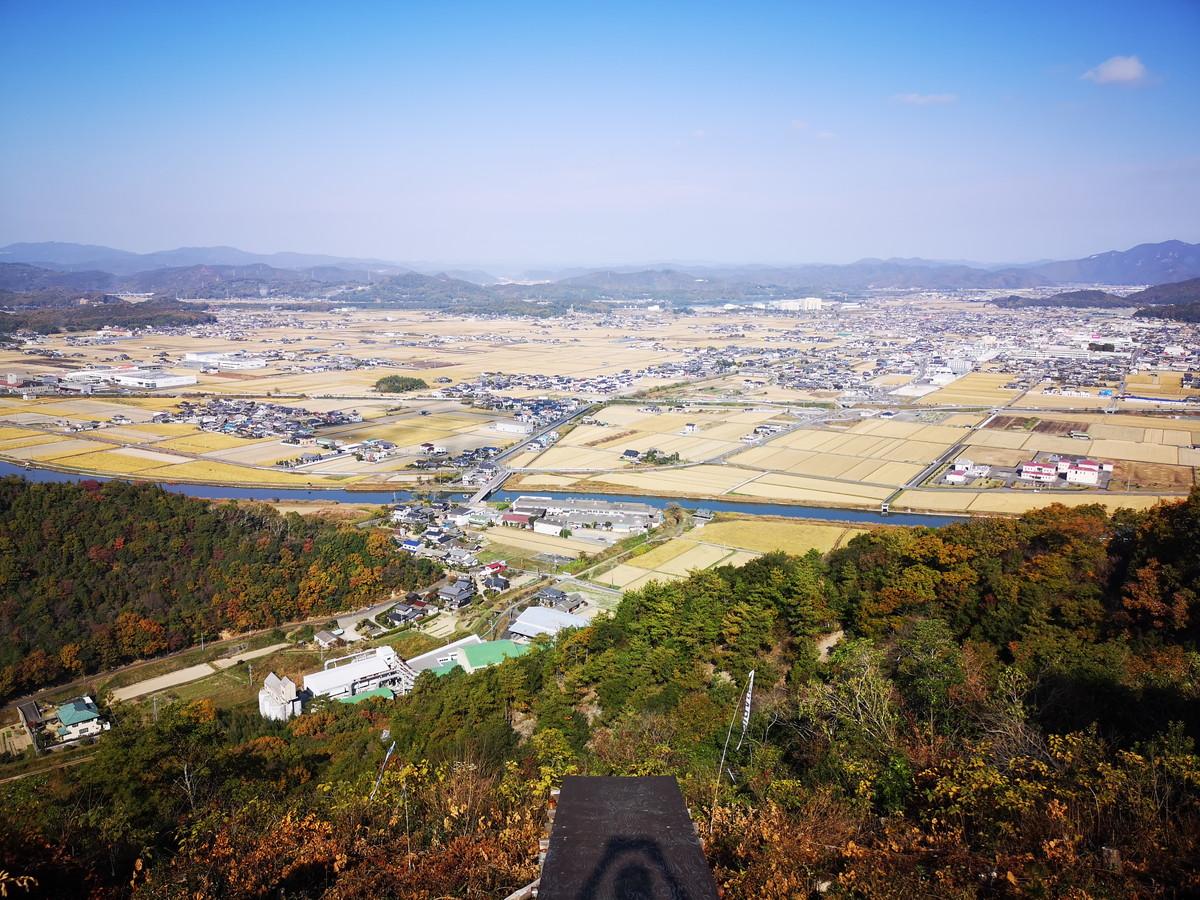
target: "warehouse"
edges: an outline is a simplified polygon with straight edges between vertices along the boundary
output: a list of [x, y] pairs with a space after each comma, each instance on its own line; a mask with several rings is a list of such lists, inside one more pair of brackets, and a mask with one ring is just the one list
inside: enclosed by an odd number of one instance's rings
[[416, 673], [387, 645], [355, 654], [327, 661], [323, 670], [304, 675], [304, 688], [314, 697], [327, 697], [335, 699], [354, 696], [360, 693], [380, 687], [389, 687], [400, 693], [406, 693], [411, 689]]
[[536, 606], [525, 609], [509, 627], [507, 636], [514, 641], [526, 643], [541, 634], [552, 636], [565, 629], [584, 627], [588, 625], [588, 621], [582, 617], [552, 608]]
[[194, 385], [198, 382], [196, 375], [178, 375], [164, 370], [148, 369], [142, 369], [131, 372], [112, 375], [111, 381], [115, 384], [122, 386], [154, 390]]
[[206, 369], [214, 369], [224, 371], [244, 370], [264, 368], [267, 364], [265, 359], [260, 357], [253, 357], [240, 353], [204, 352], [190, 352], [184, 354], [183, 365], [188, 367]]

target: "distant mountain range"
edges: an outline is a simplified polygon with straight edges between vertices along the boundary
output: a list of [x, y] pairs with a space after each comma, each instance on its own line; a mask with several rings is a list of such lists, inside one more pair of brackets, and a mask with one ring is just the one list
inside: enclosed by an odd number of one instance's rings
[[[1148, 285], [1200, 277], [1200, 244], [1169, 241], [1079, 259], [995, 268], [961, 262], [918, 259], [863, 259], [851, 264], [626, 267], [529, 273], [551, 277], [505, 282], [477, 269], [456, 269], [451, 272], [420, 272], [390, 261], [292, 253], [254, 254], [230, 247], [200, 247], [136, 254], [100, 246], [54, 242], [13, 244], [0, 249], [0, 291], [74, 290], [123, 291], [196, 298], [279, 296], [330, 299], [340, 303], [420, 304], [435, 305], [484, 303], [501, 306], [516, 303], [583, 305], [597, 301], [655, 301], [674, 304], [759, 301], [822, 293], [855, 294], [870, 290], [952, 290], [959, 289], [1014, 290], [1061, 285]], [[1113, 294], [1089, 299], [1103, 305], [1120, 305], [1126, 299]], [[1063, 297], [1059, 305], [1087, 305], [1088, 297]], [[1012, 305], [1043, 305], [1047, 303], [1012, 298]]]
[[334, 267], [395, 274], [409, 269], [383, 260], [338, 257], [326, 255], [284, 252], [271, 254], [257, 254], [230, 247], [189, 247], [139, 254], [103, 246], [55, 242], [11, 244], [0, 249], [0, 262], [22, 262], [62, 271], [98, 270], [117, 275], [127, 275], [159, 269], [198, 266], [240, 266], [265, 265], [282, 269], [305, 269], [313, 267]]

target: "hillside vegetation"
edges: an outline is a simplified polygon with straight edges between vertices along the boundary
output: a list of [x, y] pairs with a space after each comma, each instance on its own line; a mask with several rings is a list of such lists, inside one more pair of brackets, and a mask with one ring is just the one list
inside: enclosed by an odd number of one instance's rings
[[389, 375], [378, 380], [375, 385], [375, 390], [384, 393], [401, 393], [417, 390], [428, 389], [428, 384], [423, 379], [411, 376]]
[[150, 485], [120, 482], [33, 483], [14, 477], [0, 480], [0, 698], [72, 677], [186, 647], [225, 629], [245, 631], [365, 605], [394, 587], [412, 588], [428, 584], [440, 574], [436, 564], [399, 552], [385, 535], [276, 512], [268, 506], [213, 505]]
[[[41, 890], [149, 897], [496, 897], [534, 879], [547, 790], [565, 773], [670, 774], [679, 778], [724, 898], [860, 897], [1185, 896], [1200, 889], [1200, 759], [1197, 755], [1200, 603], [1200, 490], [1185, 501], [1138, 513], [1055, 506], [1011, 520], [975, 520], [938, 529], [894, 528], [864, 533], [827, 557], [768, 554], [740, 568], [720, 568], [626, 594], [613, 615], [481, 673], [423, 674], [407, 699], [322, 707], [285, 725], [263, 723], [252, 711], [218, 712], [207, 702], [173, 706], [141, 724], [129, 713], [87, 764], [1, 786], [0, 868], [35, 877]], [[749, 670], [758, 674], [753, 713], [743, 740], [735, 723], [725, 770], [716, 772]], [[370, 793], [390, 739], [397, 748], [373, 801]], [[824, 659], [817, 641], [835, 627], [847, 634]]]

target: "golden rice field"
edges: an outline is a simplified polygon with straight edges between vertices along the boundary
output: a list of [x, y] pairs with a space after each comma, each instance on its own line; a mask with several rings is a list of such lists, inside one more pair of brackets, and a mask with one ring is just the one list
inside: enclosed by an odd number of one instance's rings
[[8, 450], [14, 450], [26, 447], [36, 446], [54, 442], [60, 440], [60, 436], [39, 433], [35, 436], [23, 437], [0, 440], [0, 454], [4, 454]]
[[866, 530], [842, 525], [768, 517], [738, 517], [715, 521], [688, 534], [691, 538], [761, 553], [782, 551], [793, 554], [801, 554], [813, 549], [823, 553], [833, 549]]
[[726, 565], [739, 566], [764, 553], [780, 550], [799, 555], [814, 549], [823, 554], [839, 546], [865, 530], [832, 523], [820, 523], [777, 518], [741, 517], [723, 518], [659, 545], [647, 552], [630, 558], [608, 571], [593, 576], [596, 582], [623, 590], [637, 589], [652, 581], [669, 581], [681, 579], [694, 570]]
[[44, 433], [35, 429], [28, 429], [10, 426], [0, 426], [0, 441], [25, 438], [44, 435]]
[[264, 484], [295, 487], [344, 485], [347, 481], [305, 473], [295, 473], [271, 469], [253, 469], [209, 460], [193, 460], [187, 462], [144, 470], [138, 474], [164, 481], [194, 481], [235, 484]]
[[158, 442], [156, 446], [163, 448], [190, 453], [201, 454], [212, 451], [244, 447], [254, 443], [254, 441], [236, 436], [212, 432], [200, 432], [193, 435], [189, 435]]
[[132, 455], [122, 450], [101, 450], [64, 458], [63, 463], [71, 468], [104, 474], [117, 475], [136, 474], [147, 470], [161, 467], [164, 461], [160, 459], [150, 459]]

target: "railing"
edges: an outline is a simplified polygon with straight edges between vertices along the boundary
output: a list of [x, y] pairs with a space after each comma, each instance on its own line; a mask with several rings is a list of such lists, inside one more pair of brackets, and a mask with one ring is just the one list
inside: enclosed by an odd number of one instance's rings
[[507, 896], [504, 900], [529, 900], [537, 896], [537, 890], [541, 879], [539, 879], [521, 888]]

